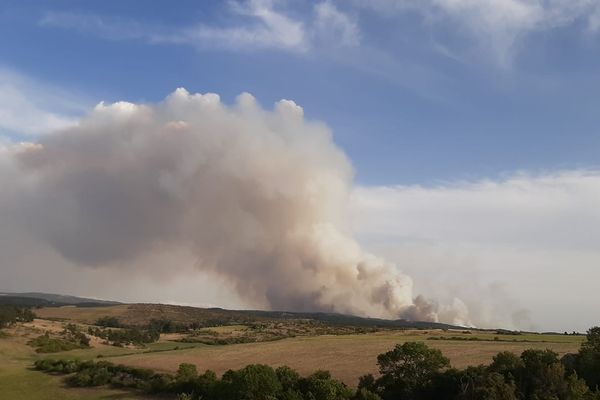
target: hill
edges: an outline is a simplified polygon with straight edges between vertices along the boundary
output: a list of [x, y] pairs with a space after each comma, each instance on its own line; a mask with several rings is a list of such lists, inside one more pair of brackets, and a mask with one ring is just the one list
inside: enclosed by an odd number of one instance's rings
[[5, 292], [0, 292], [0, 304], [8, 304], [29, 306], [38, 307], [57, 307], [71, 305], [79, 307], [95, 307], [123, 304], [119, 302], [88, 298], [67, 295], [36, 292], [25, 292], [21, 293]]
[[[99, 318], [109, 316], [118, 318], [125, 325], [140, 326], [147, 325], [152, 320], [168, 320], [178, 324], [184, 324], [197, 323], [201, 326], [214, 326], [226, 324], [245, 324], [263, 321], [278, 321], [301, 320], [313, 321], [329, 325], [374, 328], [418, 329], [462, 329], [463, 327], [442, 323], [422, 321], [390, 320], [375, 318], [370, 318], [334, 313], [249, 310], [231, 310], [219, 308], [206, 308], [161, 304], [127, 304], [87, 299], [69, 296], [49, 295], [43, 294], [39, 297], [31, 296], [25, 301], [37, 301], [36, 306], [42, 306], [48, 308], [37, 312], [41, 316], [48, 318], [70, 319], [74, 318], [86, 323], [93, 323]], [[55, 309], [67, 305], [91, 309], [78, 311]], [[11, 299], [17, 301], [23, 298], [22, 294], [18, 294], [20, 298], [0, 296], [0, 303], [4, 300]]]

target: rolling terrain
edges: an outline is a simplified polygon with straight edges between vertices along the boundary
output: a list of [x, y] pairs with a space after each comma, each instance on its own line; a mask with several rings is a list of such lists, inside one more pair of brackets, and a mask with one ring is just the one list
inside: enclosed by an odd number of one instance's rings
[[[208, 309], [155, 304], [108, 304], [93, 307], [66, 305], [35, 308], [36, 319], [30, 322], [17, 323], [3, 330], [0, 339], [0, 385], [10, 398], [45, 399], [65, 398], [100, 399], [121, 399], [136, 398], [137, 393], [103, 387], [95, 389], [67, 389], [59, 377], [32, 370], [33, 361], [43, 358], [55, 358], [89, 360], [106, 360], [116, 364], [152, 369], [158, 372], [175, 373], [181, 363], [195, 364], [200, 372], [210, 368], [219, 375], [230, 369], [239, 369], [249, 364], [260, 363], [274, 366], [288, 365], [305, 375], [320, 369], [329, 370], [334, 378], [354, 387], [362, 374], [377, 373], [376, 356], [401, 343], [415, 341], [425, 342], [429, 347], [440, 349], [455, 367], [486, 364], [500, 351], [510, 351], [518, 354], [528, 348], [551, 349], [561, 355], [576, 352], [583, 340], [583, 336], [468, 329], [439, 324], [390, 321], [320, 313], [294, 313]], [[70, 340], [69, 330], [79, 332], [89, 339], [89, 346], [78, 346], [70, 350], [45, 353], [31, 345], [33, 340], [45, 336], [60, 342]], [[128, 332], [132, 329], [145, 329], [150, 326], [159, 326], [164, 331], [152, 342], [121, 342], [101, 336], [110, 329], [116, 332]], [[109, 329], [110, 324], [119, 325]]]

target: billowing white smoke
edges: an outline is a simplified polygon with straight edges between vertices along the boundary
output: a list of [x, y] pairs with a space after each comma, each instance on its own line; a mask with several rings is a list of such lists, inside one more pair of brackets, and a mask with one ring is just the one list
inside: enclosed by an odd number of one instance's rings
[[[0, 196], [18, 223], [73, 263], [90, 266], [125, 265], [136, 258], [174, 248], [185, 248], [196, 256], [198, 267], [226, 278], [249, 304], [283, 310], [321, 310], [381, 317], [438, 320], [436, 307], [421, 298], [414, 299], [411, 279], [383, 260], [364, 252], [356, 242], [344, 232], [344, 214], [352, 179], [352, 168], [343, 153], [336, 147], [326, 126], [305, 120], [302, 109], [292, 101], [281, 100], [272, 111], [264, 111], [250, 94], [241, 94], [233, 106], [225, 106], [215, 94], [191, 94], [179, 88], [162, 103], [155, 105], [139, 105], [121, 102], [109, 105], [100, 104], [75, 127], [45, 136], [37, 144], [9, 147], [11, 169], [4, 167], [0, 172], [12, 175], [11, 196]], [[443, 319], [465, 322], [464, 312]], [[168, 266], [176, 274], [178, 266]]]

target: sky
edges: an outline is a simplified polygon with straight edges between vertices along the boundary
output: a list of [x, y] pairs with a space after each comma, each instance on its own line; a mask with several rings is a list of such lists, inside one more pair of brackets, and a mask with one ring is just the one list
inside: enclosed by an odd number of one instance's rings
[[[414, 280], [415, 291], [443, 303], [464, 302], [480, 326], [501, 325], [525, 329], [582, 331], [598, 323], [600, 243], [600, 134], [600, 97], [600, 0], [352, 0], [296, 1], [292, 0], [166, 1], [22, 1], [4, 0], [0, 6], [0, 144], [37, 143], [55, 132], [73, 127], [99, 103], [158, 104], [177, 88], [186, 88], [189, 93], [218, 93], [223, 104], [234, 105], [239, 94], [248, 91], [265, 110], [283, 98], [302, 106], [304, 119], [327, 125], [335, 144], [346, 154], [353, 171], [345, 225], [363, 247], [389, 260]], [[249, 305], [217, 277], [200, 272], [194, 279], [172, 278], [166, 286], [158, 274], [144, 277], [134, 274], [123, 284], [114, 285], [106, 269], [69, 266], [44, 271], [49, 279], [34, 279], [40, 267], [21, 261], [8, 265], [8, 256], [1, 270], [0, 290], [62, 290], [62, 275], [75, 274], [77, 283], [69, 293], [136, 301], [159, 301], [241, 307]]]

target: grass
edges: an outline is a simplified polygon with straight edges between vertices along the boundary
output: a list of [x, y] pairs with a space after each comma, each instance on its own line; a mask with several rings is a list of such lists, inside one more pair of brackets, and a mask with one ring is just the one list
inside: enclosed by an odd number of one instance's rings
[[[144, 353], [117, 357], [111, 361], [139, 367], [152, 368], [166, 372], [175, 372], [180, 363], [184, 362], [196, 364], [199, 370], [211, 369], [220, 374], [229, 369], [237, 369], [251, 363], [265, 363], [273, 366], [288, 365], [303, 374], [308, 374], [318, 369], [329, 369], [334, 377], [354, 386], [362, 374], [377, 372], [376, 361], [377, 355], [393, 348], [396, 344], [408, 341], [425, 341], [429, 337], [441, 335], [442, 331], [420, 332], [385, 331], [377, 333], [357, 335], [344, 335], [290, 338], [274, 342], [251, 343], [222, 346], [200, 346], [175, 352], [153, 353]], [[529, 342], [493, 342], [493, 334], [480, 334], [481, 341], [451, 341], [443, 340], [427, 341], [428, 346], [439, 348], [450, 359], [453, 366], [461, 368], [466, 366], [489, 363], [494, 355], [501, 351], [511, 351], [518, 354], [528, 348], [550, 348], [560, 354], [577, 351], [582, 337], [568, 337], [568, 341], [560, 335], [533, 335], [528, 338]], [[492, 340], [485, 340], [486, 336]]]
[[66, 320], [90, 324], [94, 324], [99, 318], [106, 317], [114, 317], [119, 319], [128, 313], [130, 305], [116, 305], [118, 306], [100, 307], [77, 307], [71, 306], [42, 308], [34, 310], [35, 313], [39, 318], [53, 320]]
[[10, 331], [10, 337], [0, 338], [0, 399], [54, 400], [59, 399], [70, 400], [83, 399], [90, 400], [111, 399], [115, 400], [140, 399], [130, 392], [105, 388], [93, 389], [72, 389], [64, 386], [61, 378], [30, 369], [34, 360], [40, 356], [25, 342], [29, 339], [24, 334], [29, 331], [20, 327]]
[[[47, 331], [56, 333], [64, 329], [60, 319], [82, 323], [92, 323], [102, 316], [114, 316], [126, 323], [139, 322], [150, 317], [167, 318], [177, 316], [177, 308], [149, 305], [136, 308], [128, 305], [110, 307], [92, 308], [68, 307], [36, 310], [37, 315], [54, 320], [37, 320], [30, 324], [21, 324], [8, 330], [8, 337], [0, 338], [0, 394], [8, 398], [41, 399], [134, 399], [136, 394], [103, 388], [83, 389], [64, 388], [60, 378], [27, 369], [36, 359], [44, 357], [90, 359], [107, 358], [113, 363], [153, 369], [160, 372], [175, 372], [181, 362], [194, 363], [200, 371], [210, 369], [220, 374], [229, 369], [237, 369], [252, 363], [265, 363], [273, 366], [288, 365], [306, 375], [318, 369], [329, 369], [334, 377], [354, 386], [360, 375], [377, 372], [376, 356], [393, 348], [396, 344], [408, 341], [425, 341], [428, 346], [438, 348], [450, 359], [453, 366], [460, 367], [489, 363], [494, 355], [501, 351], [511, 351], [517, 354], [528, 348], [551, 349], [560, 354], [577, 351], [584, 337], [580, 336], [550, 335], [527, 333], [516, 335], [500, 335], [493, 331], [429, 330], [388, 330], [359, 334], [345, 334], [341, 328], [334, 328], [331, 335], [310, 336], [327, 330], [318, 331], [311, 325], [307, 336], [288, 337], [282, 340], [228, 345], [210, 345], [176, 342], [183, 334], [164, 335], [159, 342], [148, 344], [142, 348], [128, 347], [123, 348], [106, 345], [100, 340], [92, 340], [92, 348], [71, 350], [50, 355], [37, 354], [26, 342]], [[265, 321], [263, 330], [254, 330], [239, 324], [206, 328], [220, 336], [234, 336], [244, 334], [264, 335], [265, 329], [279, 330], [304, 329], [304, 325], [299, 325], [293, 321], [281, 322]], [[155, 306], [157, 314], [142, 313], [144, 316], [134, 316], [141, 310], [148, 310]]]
[[58, 399], [67, 400], [76, 400], [84, 399], [89, 400], [112, 399], [116, 400], [137, 399], [141, 398], [129, 392], [104, 388], [94, 389], [76, 389], [68, 388], [63, 385], [61, 377], [54, 376], [37, 371], [29, 370], [23, 365], [19, 365], [8, 368], [4, 367], [0, 368], [0, 385], [2, 398], [9, 399], [46, 400], [54, 400]]

